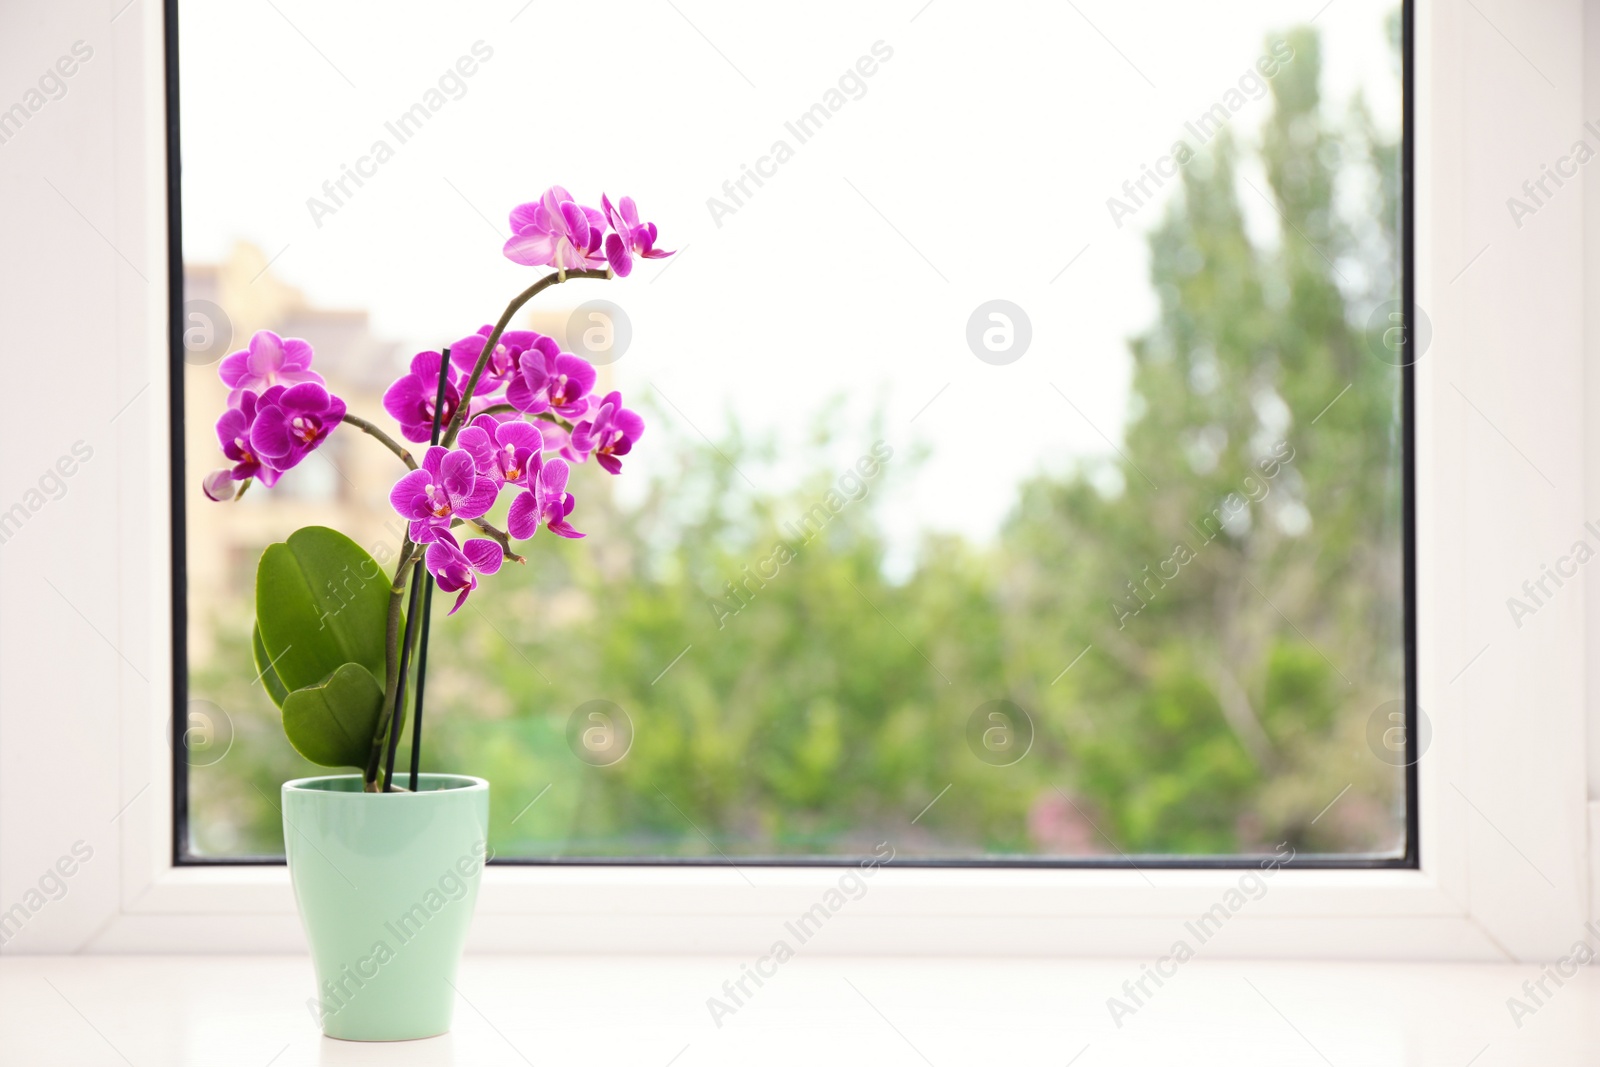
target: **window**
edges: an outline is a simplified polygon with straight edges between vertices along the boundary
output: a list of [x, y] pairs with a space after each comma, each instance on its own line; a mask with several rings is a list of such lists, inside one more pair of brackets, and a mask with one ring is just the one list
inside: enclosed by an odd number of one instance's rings
[[376, 24], [334, 10], [185, 0], [179, 6], [186, 344], [179, 373], [185, 478], [176, 497], [187, 672], [177, 689], [190, 743], [176, 792], [180, 859], [203, 863], [282, 854], [276, 784], [315, 771], [290, 750], [248, 664], [252, 562], [263, 546], [315, 521], [377, 546], [399, 535], [385, 500], [394, 458], [354, 438], [283, 479], [280, 506], [210, 504], [199, 487], [216, 458], [217, 360], [261, 327], [308, 340], [334, 390], [368, 414], [410, 355], [471, 333], [528, 279], [499, 255], [506, 210], [550, 185], [638, 196], [678, 255], [625, 281], [557, 288], [518, 323], [595, 354], [605, 380], [639, 402], [650, 429], [623, 482], [584, 468], [573, 485], [589, 542], [531, 541], [527, 564], [432, 633], [427, 759], [432, 767], [482, 774], [494, 783], [492, 841], [500, 859], [826, 863], [893, 845], [898, 863], [1232, 863], [1291, 853], [1299, 864], [1412, 866], [1416, 861], [1414, 666], [1409, 614], [1409, 363], [1426, 342], [1419, 321], [1407, 349], [1400, 16], [1389, 3], [1346, 2], [1291, 17], [1280, 4], [1165, 5], [1159, 36], [1115, 4], [995, 10], [934, 3], [894, 18], [844, 5], [796, 13], [659, 5], [608, 18], [512, 5], [491, 20], [418, 4]]

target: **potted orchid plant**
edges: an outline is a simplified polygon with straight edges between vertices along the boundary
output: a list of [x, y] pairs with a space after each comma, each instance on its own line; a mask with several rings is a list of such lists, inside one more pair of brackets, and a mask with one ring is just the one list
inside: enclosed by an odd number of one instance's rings
[[[433, 589], [454, 597], [450, 615], [506, 561], [525, 562], [513, 546], [543, 528], [566, 539], [584, 537], [571, 523], [570, 465], [590, 461], [615, 476], [645, 427], [616, 391], [597, 396], [595, 367], [534, 331], [507, 329], [518, 310], [543, 290], [570, 280], [627, 277], [638, 259], [668, 257], [630, 198], [584, 207], [559, 186], [514, 209], [504, 255], [519, 264], [554, 268], [510, 301], [498, 320], [442, 349], [419, 353], [382, 399], [403, 440], [423, 447], [420, 458], [377, 423], [349, 411], [314, 369], [311, 344], [262, 330], [218, 367], [230, 395], [216, 432], [230, 465], [206, 476], [203, 490], [212, 501], [238, 500], [255, 482], [267, 488], [347, 425], [389, 449], [405, 469], [388, 498], [407, 528], [392, 573], [350, 538], [326, 527], [305, 527], [265, 549], [258, 564], [253, 648], [260, 681], [280, 709], [288, 742], [314, 764], [356, 771], [284, 783], [281, 807], [290, 877], [317, 971], [317, 994], [307, 1004], [326, 1035], [354, 1040], [392, 1040], [436, 1035], [449, 1029], [456, 971], [487, 854], [488, 782], [468, 775], [420, 772], [428, 636]], [[409, 773], [396, 776], [395, 759], [407, 719], [408, 691], [412, 735]], [[502, 529], [486, 518], [504, 496], [511, 498]]]

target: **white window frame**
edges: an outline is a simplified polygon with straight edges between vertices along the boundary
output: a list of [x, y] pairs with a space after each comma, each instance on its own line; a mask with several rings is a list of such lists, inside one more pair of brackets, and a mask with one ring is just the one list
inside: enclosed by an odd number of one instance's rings
[[[1600, 598], [1576, 581], [1517, 629], [1504, 602], [1583, 534], [1586, 498], [1600, 499], [1600, 384], [1584, 375], [1583, 343], [1599, 325], [1600, 219], [1583, 220], [1582, 203], [1600, 172], [1590, 167], [1517, 228], [1504, 201], [1583, 134], [1584, 117], [1600, 115], [1600, 89], [1583, 90], [1599, 22], [1576, 0], [1480, 0], [1477, 5], [1420, 2], [1416, 15], [1416, 295], [1434, 330], [1416, 373], [1419, 691], [1434, 734], [1419, 771], [1420, 870], [1285, 870], [1203, 950], [1218, 955], [1443, 959], [1553, 959], [1582, 935], [1592, 910], [1591, 780], [1600, 780], [1587, 726], [1600, 692], [1583, 667]], [[121, 413], [96, 425], [96, 457], [49, 507], [0, 552], [0, 910], [10, 906], [79, 839], [96, 853], [0, 952], [298, 951], [303, 944], [285, 869], [272, 866], [173, 866], [169, 732], [171, 692], [163, 33], [161, 4], [137, 0], [111, 23], [100, 0], [67, 0], [45, 20], [0, 31], [0, 70], [41, 69], [81, 37], [103, 57], [0, 152], [0, 185], [30, 207], [0, 252], [0, 292], [10, 297], [0, 336], [11, 352], [62, 352], [63, 323], [94, 336], [70, 351], [84, 411]], [[813, 942], [818, 951], [1157, 956], [1241, 879], [1242, 870], [937, 869], [888, 867]], [[835, 867], [491, 867], [471, 937], [474, 947], [499, 951], [763, 951], [843, 873]], [[65, 448], [61, 417], [31, 411], [0, 421], [5, 505]]]

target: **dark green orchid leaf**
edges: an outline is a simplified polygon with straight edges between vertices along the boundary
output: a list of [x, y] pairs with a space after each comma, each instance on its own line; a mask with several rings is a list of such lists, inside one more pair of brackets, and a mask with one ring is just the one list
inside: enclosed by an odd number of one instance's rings
[[365, 768], [383, 704], [382, 690], [370, 671], [358, 663], [345, 663], [323, 682], [289, 692], [282, 705], [283, 728], [294, 748], [308, 760], [323, 766]]
[[[258, 567], [256, 587], [257, 632], [260, 640], [257, 667], [270, 663], [285, 694], [323, 682], [345, 664], [358, 664], [368, 670], [380, 688], [385, 674], [385, 643], [390, 580], [373, 558], [347, 536], [325, 527], [309, 526], [296, 531], [283, 543], [271, 544], [263, 553]], [[271, 693], [274, 689], [264, 673], [263, 682]]]

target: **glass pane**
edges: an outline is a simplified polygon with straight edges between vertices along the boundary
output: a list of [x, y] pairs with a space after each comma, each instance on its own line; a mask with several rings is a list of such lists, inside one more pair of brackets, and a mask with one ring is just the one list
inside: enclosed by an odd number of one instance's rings
[[184, 376], [190, 668], [190, 848], [200, 856], [281, 855], [277, 784], [318, 771], [289, 746], [250, 656], [254, 567], [264, 547], [306, 524], [330, 525], [390, 561], [402, 531], [387, 494], [404, 470], [393, 455], [349, 426], [273, 488], [217, 505], [200, 492], [203, 474], [223, 465], [213, 427], [227, 400], [217, 361], [262, 328], [309, 341], [332, 392], [394, 434], [380, 397], [414, 354], [470, 335], [542, 272], [504, 259], [509, 209], [560, 183], [585, 202], [632, 194], [674, 255], [615, 280], [571, 280], [542, 294], [515, 321], [598, 363], [599, 390], [618, 389], [648, 425], [619, 478], [588, 462], [573, 471], [575, 541], [540, 532], [454, 616], [433, 619], [423, 765], [490, 778], [498, 857], [859, 857], [889, 846], [900, 859], [1234, 854], [1396, 856], [1405, 848], [1402, 502], [1398, 217], [1401, 84], [1397, 13], [1389, 2], [1036, 5], [733, 4], [389, 5], [382, 20], [337, 5], [180, 3], [184, 248], [190, 335]]

